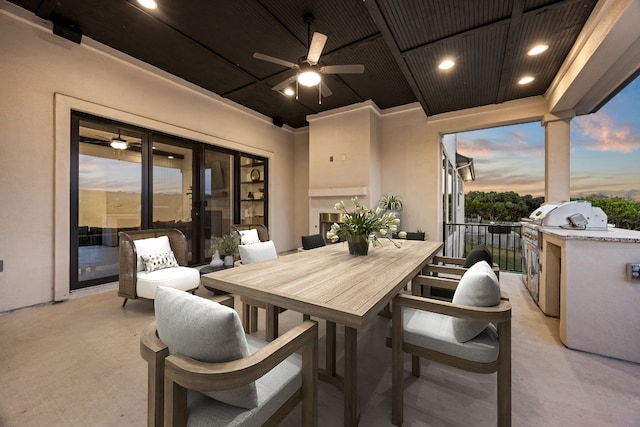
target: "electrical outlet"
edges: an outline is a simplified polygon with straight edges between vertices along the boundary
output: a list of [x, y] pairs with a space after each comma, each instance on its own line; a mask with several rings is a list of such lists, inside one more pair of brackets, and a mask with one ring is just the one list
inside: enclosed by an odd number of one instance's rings
[[640, 281], [640, 263], [630, 263], [628, 264], [627, 265], [627, 276], [628, 280], [635, 281]]

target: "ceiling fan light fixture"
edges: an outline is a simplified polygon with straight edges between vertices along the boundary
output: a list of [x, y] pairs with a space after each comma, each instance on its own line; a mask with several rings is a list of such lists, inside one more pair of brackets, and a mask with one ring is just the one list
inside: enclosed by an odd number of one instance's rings
[[297, 78], [298, 82], [302, 85], [308, 87], [312, 87], [320, 83], [321, 79], [320, 74], [315, 71], [310, 70], [304, 71], [299, 74]]
[[113, 138], [110, 144], [111, 147], [115, 149], [122, 150], [127, 149], [128, 147], [128, 143], [124, 140], [116, 138]]

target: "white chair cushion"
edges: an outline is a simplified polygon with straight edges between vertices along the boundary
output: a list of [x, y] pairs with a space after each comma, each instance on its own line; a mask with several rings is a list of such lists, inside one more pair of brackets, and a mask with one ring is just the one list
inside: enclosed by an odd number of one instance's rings
[[260, 241], [257, 229], [250, 229], [246, 230], [241, 230], [239, 231], [241, 243], [241, 245], [249, 245], [253, 244], [260, 243]]
[[[500, 301], [500, 288], [498, 280], [490, 265], [485, 261], [479, 261], [469, 268], [462, 277], [455, 291], [452, 301], [455, 304], [479, 307], [489, 307], [498, 305]], [[489, 322], [475, 321], [455, 317], [452, 321], [453, 329], [455, 338], [460, 342], [464, 342], [472, 339], [483, 331]]]
[[[459, 342], [454, 335], [452, 322], [455, 318], [437, 313], [409, 308], [403, 308], [404, 337], [403, 342], [411, 344], [468, 360], [484, 363], [488, 363], [497, 360], [499, 348], [497, 331], [493, 325], [489, 325], [478, 335], [473, 339], [463, 343]], [[390, 321], [387, 328], [387, 336], [392, 338], [392, 325]]]
[[257, 243], [249, 245], [240, 245], [238, 248], [242, 264], [249, 264], [257, 262], [260, 262], [277, 258], [277, 253], [273, 243], [270, 239], [269, 241]]
[[156, 289], [160, 286], [170, 287], [182, 291], [189, 291], [198, 288], [200, 283], [200, 275], [198, 269], [182, 266], [177, 267], [168, 268], [147, 273], [143, 271], [137, 273], [137, 277], [136, 292], [139, 297], [150, 299], [154, 299], [156, 294]]
[[141, 257], [143, 255], [149, 256], [150, 255], [156, 255], [173, 251], [172, 250], [170, 244], [169, 238], [165, 235], [160, 237], [134, 240], [134, 244], [137, 252], [137, 271], [144, 271], [144, 263]]
[[[170, 354], [179, 353], [203, 362], [225, 362], [244, 358], [250, 354], [244, 331], [239, 316], [235, 310], [207, 299], [169, 288], [159, 287], [156, 293], [155, 310], [158, 336], [167, 345]], [[208, 396], [225, 403], [243, 408], [254, 408], [259, 404], [255, 382], [248, 385], [229, 390], [204, 393]]]
[[[263, 425], [275, 412], [287, 400], [300, 388], [302, 383], [301, 374], [301, 358], [299, 354], [294, 354], [256, 381], [258, 404], [256, 408], [244, 409], [207, 398], [201, 392], [189, 391], [188, 398], [189, 426], [205, 427], [242, 426], [256, 426]], [[246, 335], [250, 353], [254, 352], [267, 343], [250, 335]]]

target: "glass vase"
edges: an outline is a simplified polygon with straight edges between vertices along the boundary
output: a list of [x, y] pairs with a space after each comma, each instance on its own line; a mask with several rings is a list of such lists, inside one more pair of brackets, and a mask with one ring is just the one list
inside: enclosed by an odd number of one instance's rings
[[350, 255], [367, 255], [369, 246], [369, 240], [367, 235], [359, 234], [353, 235], [347, 235], [347, 241]]

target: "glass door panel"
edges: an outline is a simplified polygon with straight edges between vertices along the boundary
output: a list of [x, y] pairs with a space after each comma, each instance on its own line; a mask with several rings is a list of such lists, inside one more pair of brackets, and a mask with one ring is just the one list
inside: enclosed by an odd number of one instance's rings
[[78, 197], [77, 246], [77, 280], [71, 280], [72, 289], [93, 285], [96, 281], [105, 282], [105, 278], [116, 280], [119, 272], [119, 250], [118, 231], [141, 228], [141, 193], [142, 189], [141, 142], [142, 134], [108, 125], [80, 119], [79, 127], [78, 160]]
[[153, 135], [152, 148], [153, 153], [152, 160], [152, 228], [166, 228], [179, 229], [186, 236], [189, 249], [189, 262], [192, 263], [194, 259], [194, 241], [194, 214], [193, 208], [194, 204], [194, 192], [193, 169], [193, 150], [190, 146], [186, 146], [178, 140], [167, 136]]
[[234, 216], [232, 195], [234, 190], [233, 185], [234, 167], [233, 155], [205, 147], [204, 156], [204, 179], [203, 183], [204, 195], [204, 214], [203, 218], [204, 234], [204, 256], [206, 261], [211, 259], [211, 238], [220, 237], [226, 234], [230, 234]]

